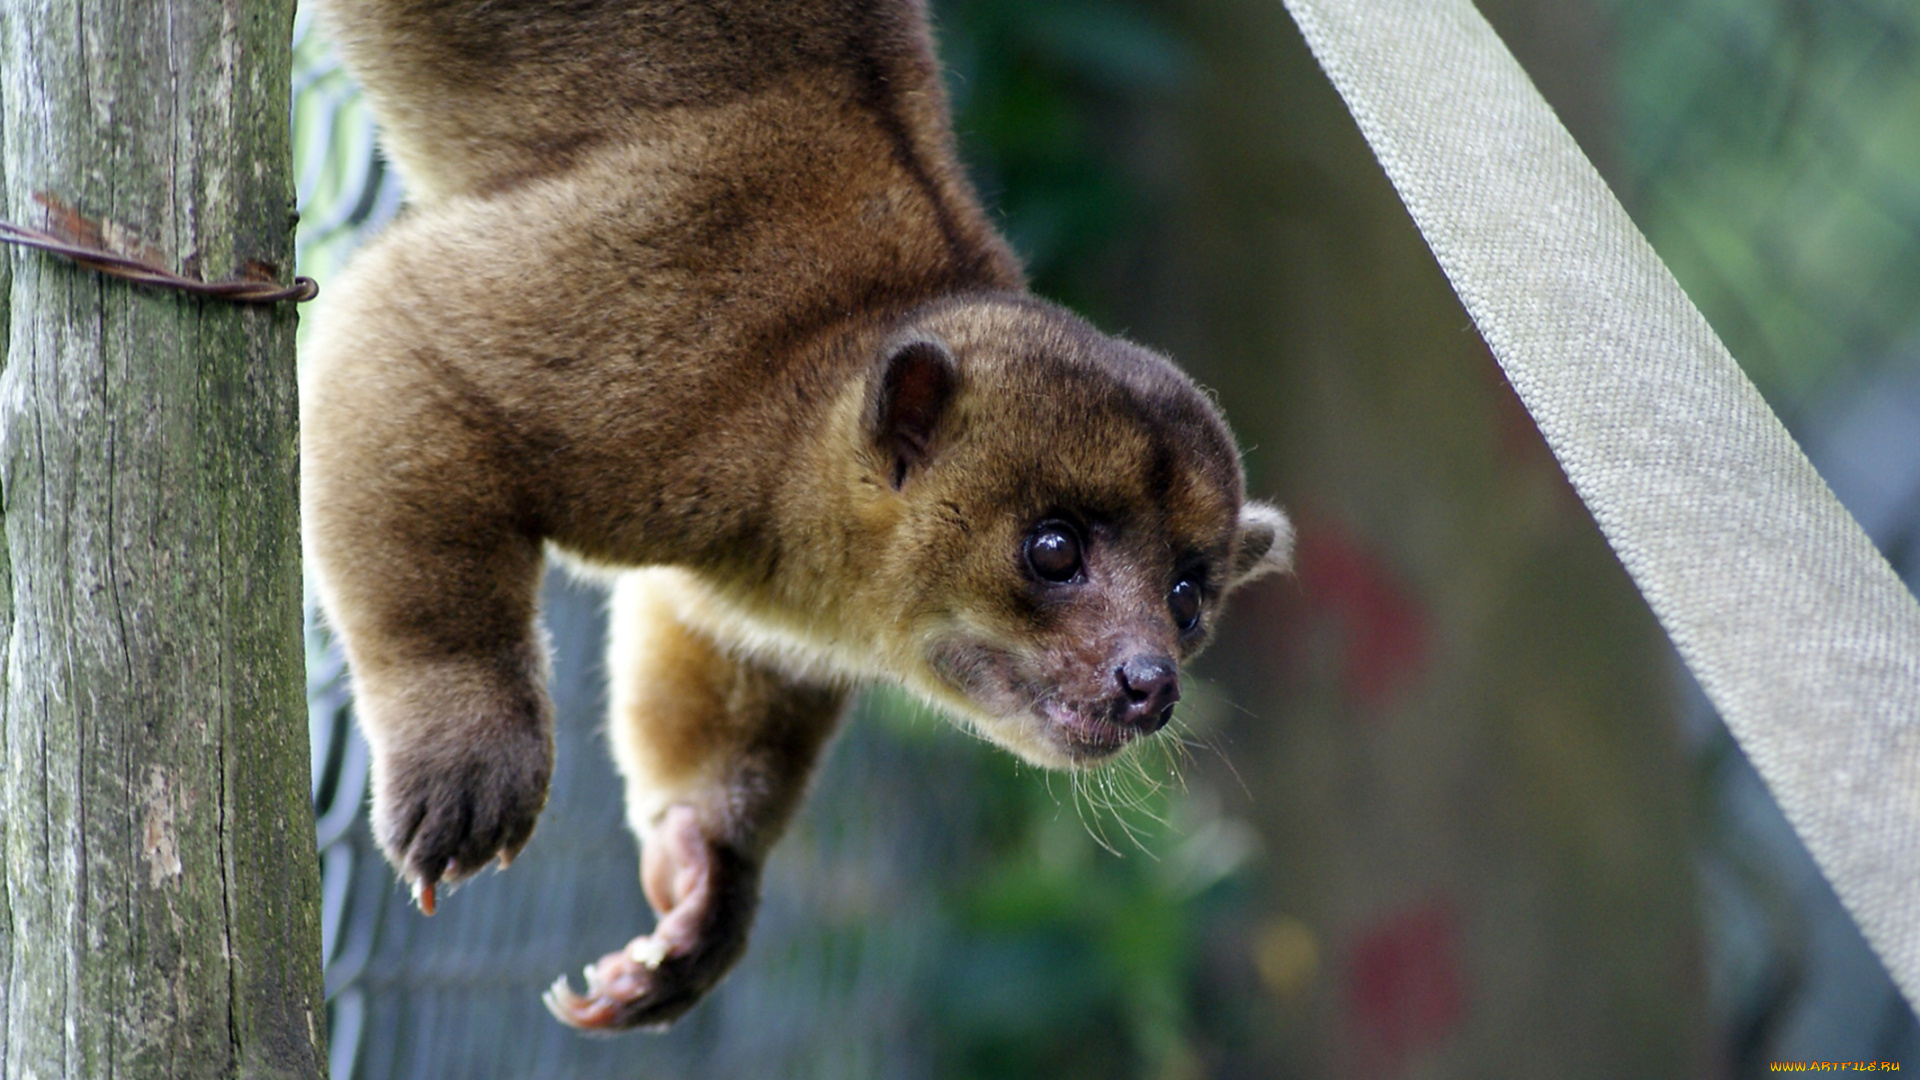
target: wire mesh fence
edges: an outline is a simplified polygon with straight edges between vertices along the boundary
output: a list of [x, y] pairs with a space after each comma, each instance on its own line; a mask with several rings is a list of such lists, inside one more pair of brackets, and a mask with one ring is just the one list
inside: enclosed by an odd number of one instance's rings
[[[1618, 985], [1499, 987], [1516, 944], [1491, 946], [1475, 969], [1471, 898], [1419, 909], [1379, 940], [1344, 941], [1305, 909], [1266, 915], [1250, 828], [1222, 810], [1204, 777], [1231, 770], [1189, 769], [1196, 789], [1149, 800], [1180, 826], [1147, 831], [1154, 858], [1101, 855], [1076, 797], [884, 699], [864, 705], [830, 757], [808, 809], [771, 863], [753, 951], [713, 999], [666, 1036], [586, 1041], [550, 1021], [537, 1001], [543, 987], [644, 929], [648, 918], [601, 738], [600, 599], [591, 587], [555, 579], [543, 604], [557, 647], [558, 764], [552, 801], [524, 858], [454, 894], [432, 921], [417, 916], [366, 832], [364, 745], [353, 732], [342, 667], [318, 623], [310, 628], [309, 675], [335, 1077], [648, 1076], [798, 1077], [1268, 1075], [1279, 1061], [1311, 1076], [1356, 1059], [1261, 1035], [1274, 1016], [1303, 1016], [1329, 1040], [1365, 1041], [1375, 990], [1389, 1019], [1439, 1031], [1404, 1061], [1454, 1063], [1434, 1075], [1474, 1075], [1453, 1050], [1481, 998], [1549, 994], [1604, 1003]], [[1743, 364], [1805, 436], [1820, 467], [1912, 583], [1920, 562], [1920, 270], [1920, 8], [1901, 0], [1599, 0], [1610, 45], [1592, 56], [1616, 129], [1608, 157], [1628, 207]], [[1231, 21], [1209, 4], [1131, 4], [1103, 25], [1096, 5], [985, 1], [947, 6], [963, 130], [1002, 140], [983, 176], [1022, 211], [1009, 230], [1038, 254], [1042, 278], [1098, 308], [1103, 271], [1086, 267], [1141, 210], [1141, 200], [1060, 147], [1075, 140], [1129, 143], [1135, 163], [1194, 133], [1155, 128], [1156, 99], [1203, 92]], [[1920, 1052], [1920, 1033], [1725, 735], [1703, 717], [1691, 745], [1704, 826], [1698, 846], [1714, 1045], [1696, 1075], [1745, 1075], [1773, 1056], [1892, 1059]], [[402, 191], [377, 151], [368, 110], [303, 11], [297, 28], [295, 133], [303, 270], [324, 282], [359, 242], [400, 210]], [[1404, 616], [1357, 548], [1323, 527], [1299, 587], [1310, 603], [1353, 606], [1353, 626]], [[1275, 182], [1246, 167], [1230, 180], [1282, 222], [1240, 216], [1231, 228], [1303, 235], [1292, 199], [1337, 216], [1359, 197], [1326, 185], [1325, 162], [1288, 150]], [[1128, 62], [1142, 65], [1143, 101], [1109, 94], [1078, 114], [1036, 89], [1030, 69], [1006, 75], [1001, 55], [1048, 48], [1048, 34], [1067, 37], [1054, 66], [1125, 87]], [[1326, 785], [1321, 809], [1380, 817], [1381, 762], [1369, 758], [1349, 773], [1272, 772]], [[1362, 830], [1319, 818], [1261, 827], [1279, 862], [1360, 836]], [[1382, 654], [1444, 653], [1441, 624], [1407, 617], [1405, 633], [1380, 637]], [[1514, 907], [1483, 916], [1519, 939], [1545, 885], [1513, 877]], [[1474, 512], [1387, 499], [1426, 542], [1444, 517]], [[1260, 677], [1298, 663], [1265, 642], [1262, 665], [1231, 693], [1255, 709]], [[1322, 139], [1318, 130], [1259, 132], [1243, 123], [1222, 144]], [[1330, 890], [1362, 895], [1353, 860], [1315, 869]], [[1387, 722], [1369, 719], [1352, 746], [1379, 745]], [[1280, 644], [1295, 653], [1333, 648], [1313, 637]], [[1298, 794], [1264, 789], [1244, 798], [1279, 804]], [[1399, 853], [1414, 842], [1395, 838], [1364, 871]], [[1254, 326], [1265, 360], [1281, 332]], [[1336, 742], [1273, 743], [1333, 755]], [[1292, 280], [1293, 293], [1317, 298], [1322, 282]], [[1346, 224], [1312, 226], [1357, 246]], [[1262, 406], [1229, 402], [1238, 421]]]
[[[446, 897], [432, 920], [419, 915], [373, 843], [365, 818], [367, 746], [353, 726], [344, 665], [317, 616], [309, 619], [310, 712], [323, 875], [323, 922], [335, 1078], [694, 1076], [880, 1078], [950, 1075], [1125, 1077], [1189, 1058], [1177, 983], [1188, 957], [1171, 943], [1184, 925], [1182, 911], [1239, 871], [1251, 849], [1245, 830], [1193, 795], [1109, 780], [1090, 793], [1065, 780], [1056, 788], [895, 696], [868, 697], [845, 725], [802, 815], [770, 861], [750, 954], [711, 998], [667, 1034], [589, 1040], [552, 1021], [539, 1002], [551, 981], [616, 948], [651, 924], [617, 782], [604, 746], [603, 597], [597, 588], [552, 575], [541, 612], [555, 645], [556, 773], [534, 840], [508, 873], [486, 874]], [[398, 180], [380, 159], [366, 105], [304, 13], [297, 27], [295, 136], [304, 271], [324, 281], [401, 206]], [[1139, 837], [1129, 814], [1101, 802], [1138, 804], [1146, 815], [1183, 814], [1182, 832]], [[1190, 688], [1181, 717], [1190, 730], [1208, 726], [1206, 695]], [[1037, 844], [1053, 868], [1035, 873], [1025, 850]], [[1130, 966], [1131, 979], [1112, 978], [1115, 962]], [[1139, 845], [1131, 862], [1108, 854]], [[1088, 859], [1112, 863], [1088, 876]], [[1106, 911], [1090, 929], [1081, 915]]]
[[[943, 769], [872, 725], [855, 725], [820, 784], [824, 795], [769, 870], [755, 950], [716, 1000], [667, 1036], [613, 1041], [584, 1039], [548, 1018], [539, 997], [548, 984], [645, 930], [651, 919], [639, 888], [635, 848], [622, 816], [620, 788], [602, 744], [601, 598], [595, 589], [554, 577], [544, 593], [544, 618], [554, 639], [557, 762], [553, 790], [535, 841], [509, 874], [487, 875], [447, 897], [437, 918], [420, 917], [373, 842], [366, 820], [368, 747], [352, 724], [345, 665], [316, 614], [309, 617], [309, 693], [333, 1077], [347, 1078], [670, 1076], [901, 1077], [929, 1075], [929, 1050], [915, 1034], [912, 988], [938, 929], [927, 925], [931, 904], [897, 894], [930, 889], [941, 875], [923, 864], [951, 856], [935, 828]], [[380, 156], [365, 101], [303, 11], [296, 29], [295, 138], [302, 268], [323, 280], [400, 209], [401, 185]]]

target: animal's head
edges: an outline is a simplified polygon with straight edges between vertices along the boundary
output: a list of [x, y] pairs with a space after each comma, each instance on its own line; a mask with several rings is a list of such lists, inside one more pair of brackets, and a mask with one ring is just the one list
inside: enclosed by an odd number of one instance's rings
[[1068, 312], [1028, 299], [950, 300], [914, 313], [877, 349], [863, 402], [861, 466], [871, 512], [891, 537], [873, 570], [892, 598], [882, 634], [896, 670], [916, 690], [965, 717], [984, 735], [1034, 763], [1056, 767], [1097, 765], [1168, 722], [1180, 693], [1180, 666], [1207, 644], [1228, 593], [1255, 576], [1287, 568], [1292, 529], [1279, 509], [1244, 499], [1240, 461], [1230, 433], [1213, 404], [1167, 358], [1098, 332]]

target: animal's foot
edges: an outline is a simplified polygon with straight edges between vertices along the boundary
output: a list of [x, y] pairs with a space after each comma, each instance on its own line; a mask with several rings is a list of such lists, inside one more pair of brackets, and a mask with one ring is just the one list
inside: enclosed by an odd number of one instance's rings
[[575, 992], [562, 975], [542, 998], [555, 1017], [575, 1028], [609, 1033], [639, 1027], [664, 1028], [690, 1009], [722, 978], [744, 952], [757, 900], [758, 868], [730, 846], [714, 842], [704, 834], [691, 807], [671, 807], [643, 850], [643, 885], [659, 917], [654, 932], [634, 939], [622, 950], [606, 955], [585, 970], [585, 993]]
[[372, 818], [375, 835], [388, 858], [409, 882], [422, 912], [431, 915], [436, 908], [436, 886], [468, 878], [496, 860], [504, 868], [529, 840], [546, 798], [552, 766], [552, 746], [544, 730], [462, 745], [416, 743], [392, 749], [377, 763]]

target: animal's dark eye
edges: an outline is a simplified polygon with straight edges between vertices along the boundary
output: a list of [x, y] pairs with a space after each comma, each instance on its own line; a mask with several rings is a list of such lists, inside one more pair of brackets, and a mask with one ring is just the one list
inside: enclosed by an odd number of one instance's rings
[[1184, 632], [1191, 631], [1197, 624], [1201, 615], [1202, 600], [1201, 589], [1191, 578], [1178, 581], [1168, 595], [1169, 609], [1180, 631]]
[[1054, 583], [1065, 583], [1074, 580], [1082, 571], [1082, 553], [1079, 538], [1071, 527], [1062, 522], [1050, 521], [1039, 524], [1028, 536], [1025, 543], [1025, 557], [1033, 573], [1042, 580]]

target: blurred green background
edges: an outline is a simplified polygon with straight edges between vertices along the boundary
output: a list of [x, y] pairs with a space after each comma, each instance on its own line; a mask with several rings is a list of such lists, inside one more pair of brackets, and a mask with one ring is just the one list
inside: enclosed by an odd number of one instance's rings
[[[645, 919], [598, 735], [597, 597], [557, 581], [546, 604], [559, 646], [563, 747], [557, 794], [525, 859], [463, 891], [431, 925], [413, 916], [367, 842], [339, 668], [314, 630], [315, 793], [322, 811], [336, 1075], [1062, 1078], [1627, 1076], [1746, 1077], [1781, 1057], [1894, 1060], [1917, 1046], [1913, 1020], [1823, 892], [1572, 494], [1276, 0], [941, 0], [934, 11], [965, 159], [1041, 292], [1175, 356], [1218, 395], [1241, 437], [1252, 491], [1288, 506], [1302, 530], [1297, 573], [1244, 594], [1182, 705], [1180, 733], [1119, 770], [1078, 779], [1026, 769], [890, 693], [869, 694], [835, 750], [809, 810], [774, 859], [754, 952], [711, 1002], [670, 1034], [591, 1043], [559, 1030], [537, 1006], [537, 988], [638, 932]], [[1492, 20], [1749, 373], [1790, 423], [1809, 422], [1915, 364], [1920, 285], [1920, 7], [1907, 0], [1481, 0]], [[365, 112], [303, 13], [296, 89], [304, 271], [324, 278], [402, 199], [369, 143]]]

